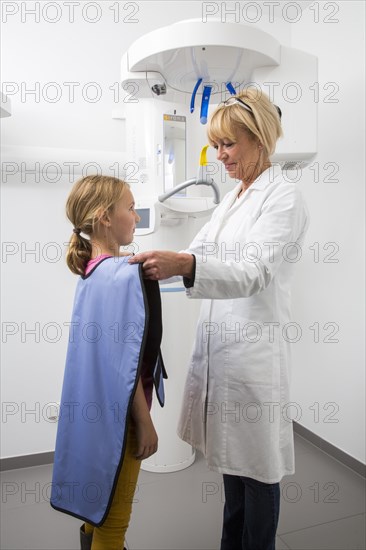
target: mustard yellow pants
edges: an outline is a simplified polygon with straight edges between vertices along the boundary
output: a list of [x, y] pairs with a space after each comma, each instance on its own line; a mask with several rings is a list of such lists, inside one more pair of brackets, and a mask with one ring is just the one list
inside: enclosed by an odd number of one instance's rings
[[141, 463], [142, 462], [134, 457], [137, 444], [134, 426], [130, 424], [128, 431], [127, 440], [123, 464], [121, 469], [112, 503], [107, 517], [102, 526], [98, 527], [94, 527], [86, 522], [85, 527], [85, 534], [93, 534], [91, 550], [122, 550], [124, 547], [125, 534], [129, 525], [134, 495]]

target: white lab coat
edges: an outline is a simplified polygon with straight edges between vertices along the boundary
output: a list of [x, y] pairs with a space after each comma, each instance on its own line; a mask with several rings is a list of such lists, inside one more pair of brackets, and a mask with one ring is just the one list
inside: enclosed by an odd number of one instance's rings
[[284, 181], [280, 166], [273, 166], [260, 175], [238, 200], [239, 184], [233, 191], [228, 193], [214, 212], [211, 219], [200, 231], [186, 251], [196, 255], [196, 272], [194, 286], [186, 291], [189, 298], [203, 298], [191, 361], [184, 392], [182, 409], [177, 434], [204, 454], [209, 468], [217, 472], [248, 477], [267, 483], [278, 483], [283, 476], [294, 473], [294, 456], [292, 422], [291, 417], [297, 409], [291, 403], [289, 393], [291, 359], [290, 348], [299, 336], [297, 323], [291, 323], [290, 286], [294, 269], [302, 254], [301, 248], [308, 225], [308, 212], [297, 184]]

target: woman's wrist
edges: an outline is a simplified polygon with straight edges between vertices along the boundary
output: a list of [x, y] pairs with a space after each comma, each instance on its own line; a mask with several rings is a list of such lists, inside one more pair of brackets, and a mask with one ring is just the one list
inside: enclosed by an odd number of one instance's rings
[[188, 253], [179, 253], [180, 260], [179, 271], [179, 275], [182, 275], [183, 277], [192, 278], [193, 274], [194, 260], [193, 255]]

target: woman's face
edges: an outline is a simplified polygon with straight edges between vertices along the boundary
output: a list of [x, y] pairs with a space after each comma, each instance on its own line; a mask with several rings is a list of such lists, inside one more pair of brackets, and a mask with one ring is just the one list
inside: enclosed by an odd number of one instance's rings
[[112, 238], [121, 246], [129, 244], [133, 241], [133, 236], [136, 225], [140, 220], [140, 218], [134, 209], [135, 205], [134, 198], [129, 188], [126, 188], [120, 200], [115, 204], [113, 209], [108, 215], [110, 223], [110, 230]]
[[260, 144], [257, 139], [250, 138], [246, 132], [240, 132], [237, 137], [236, 141], [234, 142], [228, 138], [224, 138], [217, 141], [214, 146], [217, 151], [217, 159], [223, 163], [229, 176], [250, 184], [255, 179], [259, 165], [259, 161], [261, 154]]

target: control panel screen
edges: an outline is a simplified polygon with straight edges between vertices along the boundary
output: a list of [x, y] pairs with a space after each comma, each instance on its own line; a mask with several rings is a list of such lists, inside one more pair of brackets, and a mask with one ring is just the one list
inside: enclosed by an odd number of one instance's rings
[[137, 224], [137, 228], [142, 229], [148, 229], [150, 226], [150, 209], [148, 208], [137, 208], [136, 211], [137, 213], [141, 219]]

